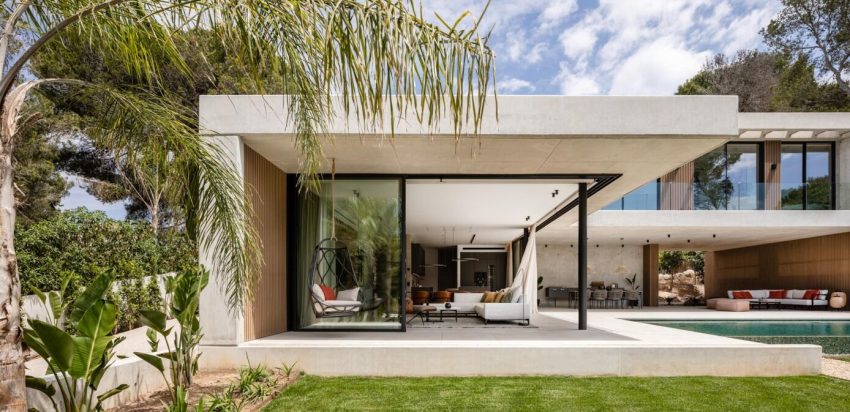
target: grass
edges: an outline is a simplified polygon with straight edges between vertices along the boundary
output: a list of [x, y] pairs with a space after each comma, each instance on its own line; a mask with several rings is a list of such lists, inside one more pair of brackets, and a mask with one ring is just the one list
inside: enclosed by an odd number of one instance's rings
[[365, 410], [420, 411], [471, 410], [494, 411], [535, 411], [558, 410], [585, 411], [661, 411], [665, 410], [688, 411], [846, 411], [850, 401], [850, 382], [823, 376], [760, 378], [683, 377], [677, 378], [627, 378], [609, 377], [587, 378], [554, 377], [376, 378], [341, 377], [328, 378], [305, 376], [284, 390], [264, 411], [360, 411]]

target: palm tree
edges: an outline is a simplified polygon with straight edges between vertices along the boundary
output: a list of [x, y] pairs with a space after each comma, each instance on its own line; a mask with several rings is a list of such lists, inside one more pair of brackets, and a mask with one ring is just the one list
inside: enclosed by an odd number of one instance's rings
[[[14, 0], [5, 2], [5, 21], [0, 38], [0, 275], [0, 400], [11, 410], [25, 410], [24, 372], [20, 341], [20, 289], [14, 245], [15, 218], [12, 158], [16, 137], [40, 118], [29, 103], [33, 94], [48, 91], [65, 95], [68, 101], [90, 106], [102, 114], [85, 126], [85, 133], [118, 153], [157, 149], [170, 156], [178, 153], [186, 171], [181, 178], [192, 191], [181, 200], [188, 230], [201, 246], [210, 249], [222, 261], [217, 269], [232, 311], [250, 298], [261, 258], [255, 234], [248, 223], [251, 212], [240, 180], [227, 166], [225, 155], [196, 134], [197, 114], [185, 110], [165, 93], [152, 88], [129, 91], [73, 79], [33, 78], [26, 70], [31, 58], [63, 33], [73, 31], [82, 38], [97, 38], [112, 55], [121, 57], [127, 71], [153, 86], [161, 82], [161, 64], [175, 64], [188, 79], [193, 69], [181, 58], [170, 32], [200, 27], [213, 29], [220, 46], [250, 68], [250, 76], [262, 92], [263, 79], [270, 73], [280, 73], [291, 90], [287, 105], [301, 160], [302, 188], [310, 189], [323, 161], [321, 140], [334, 107], [331, 92], [339, 95], [344, 113], [352, 112], [363, 125], [393, 124], [397, 113], [413, 112], [420, 121], [432, 126], [447, 115], [457, 136], [471, 123], [473, 133], [477, 132], [493, 71], [493, 57], [485, 37], [478, 36], [477, 19], [466, 25], [466, 13], [450, 25], [440, 18], [440, 26], [426, 22], [420, 10], [401, 0]], [[20, 53], [9, 53], [9, 45], [20, 40]]]

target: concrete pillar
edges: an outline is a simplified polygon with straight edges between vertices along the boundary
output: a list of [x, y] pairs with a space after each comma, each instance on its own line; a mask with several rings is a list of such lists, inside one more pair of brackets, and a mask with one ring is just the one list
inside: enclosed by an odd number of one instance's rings
[[[221, 279], [226, 275], [214, 271], [216, 257], [207, 249], [200, 246], [199, 253], [200, 264], [210, 271], [210, 282], [201, 294], [200, 303], [200, 323], [203, 333], [202, 345], [238, 345], [244, 341], [244, 317], [242, 313], [234, 313], [228, 309]], [[229, 160], [230, 165], [244, 181], [244, 144], [239, 136], [210, 136], [205, 138], [213, 144], [219, 147]]]

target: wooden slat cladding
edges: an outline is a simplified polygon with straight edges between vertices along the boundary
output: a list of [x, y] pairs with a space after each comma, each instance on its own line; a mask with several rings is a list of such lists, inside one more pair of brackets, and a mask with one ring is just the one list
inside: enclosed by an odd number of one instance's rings
[[725, 296], [727, 289], [796, 289], [819, 288], [834, 291], [850, 291], [850, 232], [838, 234], [715, 252], [711, 253], [711, 266], [710, 273], [706, 273], [706, 297]]
[[262, 242], [264, 262], [261, 269], [261, 276], [254, 291], [254, 300], [245, 306], [245, 340], [252, 340], [285, 332], [287, 327], [286, 278], [286, 174], [246, 145], [244, 167], [246, 191], [251, 195], [251, 201], [255, 214], [254, 222]]
[[658, 268], [659, 256], [659, 244], [643, 245], [643, 304], [646, 306], [658, 306], [659, 274]]
[[692, 161], [669, 173], [661, 177], [660, 181], [661, 199], [660, 210], [693, 210], [694, 206], [693, 185], [692, 185], [694, 173], [694, 162]]
[[764, 170], [764, 206], [765, 210], [777, 210], [781, 209], [781, 189], [780, 182], [781, 160], [781, 142], [768, 141], [764, 143], [764, 160], [763, 164]]

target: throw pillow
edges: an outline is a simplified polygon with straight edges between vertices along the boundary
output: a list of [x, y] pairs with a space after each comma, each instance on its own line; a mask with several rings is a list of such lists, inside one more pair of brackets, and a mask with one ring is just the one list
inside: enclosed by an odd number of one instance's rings
[[356, 287], [354, 288], [341, 291], [337, 294], [337, 299], [344, 301], [359, 301], [358, 297], [360, 288]]
[[501, 303], [510, 303], [511, 301], [511, 293], [509, 292], [505, 292], [502, 297], [498, 302]]
[[784, 299], [785, 297], [785, 290], [772, 290], [770, 291], [769, 292], [769, 298], [774, 299]]
[[331, 288], [327, 286], [323, 285], [319, 285], [323, 293], [325, 301], [326, 300], [336, 300], [336, 295], [335, 291]]
[[806, 290], [803, 296], [803, 299], [816, 299], [819, 294], [819, 290], [815, 289], [813, 290]]
[[311, 288], [312, 293], [315, 298], [319, 301], [324, 301], [325, 299], [324, 294], [321, 288], [318, 284], [313, 284]]
[[505, 293], [502, 291], [498, 291], [495, 296], [493, 300], [494, 303], [496, 303], [500, 302], [503, 297]]
[[733, 291], [733, 299], [752, 299], [752, 294], [748, 291]]
[[485, 303], [493, 303], [496, 295], [496, 292], [484, 292], [484, 294], [482, 302]]

